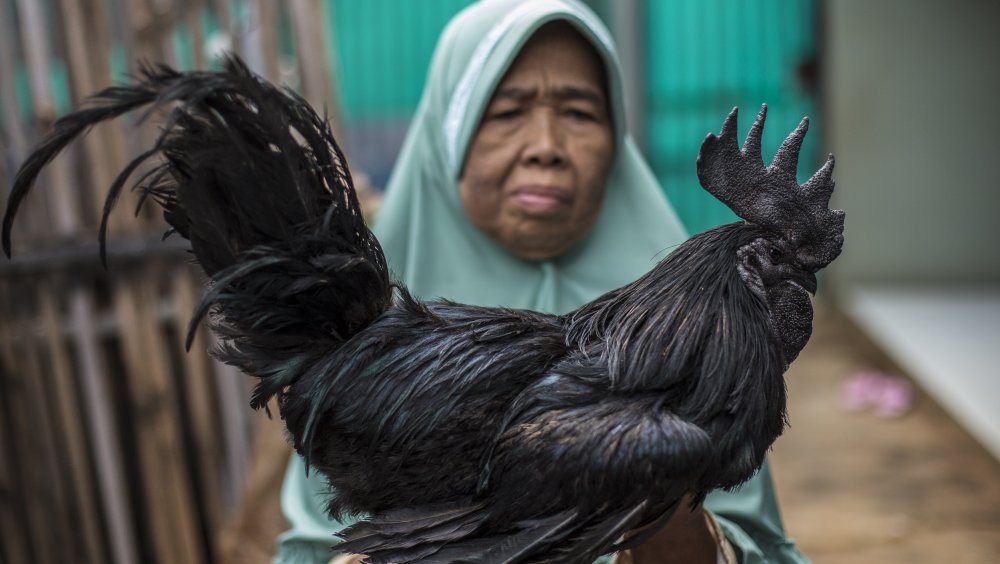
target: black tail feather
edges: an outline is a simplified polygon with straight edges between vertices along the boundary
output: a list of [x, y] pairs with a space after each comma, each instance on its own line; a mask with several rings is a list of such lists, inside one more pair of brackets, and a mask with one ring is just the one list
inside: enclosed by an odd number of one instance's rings
[[398, 511], [374, 517], [354, 525], [342, 532], [344, 542], [334, 547], [335, 550], [366, 555], [370, 563], [420, 563], [425, 564], [467, 562], [481, 564], [532, 561], [547, 553], [550, 547], [564, 539], [579, 527], [580, 517], [578, 510], [568, 510], [545, 517], [512, 524], [512, 532], [500, 536], [479, 534], [481, 524], [489, 518], [489, 508], [472, 502], [450, 504]]
[[637, 525], [648, 507], [648, 502], [642, 502], [632, 507], [607, 516], [579, 529], [573, 537], [565, 539], [565, 544], [541, 560], [545, 562], [591, 562], [600, 556], [617, 548], [608, 549], [615, 540]]
[[98, 123], [147, 105], [140, 122], [159, 109], [169, 111], [155, 144], [132, 161], [116, 178], [106, 198], [99, 234], [103, 260], [108, 219], [126, 182], [145, 162], [162, 156], [160, 164], [140, 175], [133, 189], [139, 192], [139, 206], [149, 198], [159, 205], [171, 230], [189, 240], [196, 259], [215, 284], [195, 311], [189, 333], [210, 310], [220, 313], [214, 327], [228, 340], [217, 356], [262, 379], [251, 404], [260, 408], [305, 371], [312, 357], [329, 352], [378, 317], [392, 302], [392, 285], [381, 246], [365, 225], [345, 158], [326, 122], [297, 94], [275, 88], [252, 73], [238, 58], [232, 57], [220, 72], [179, 72], [162, 65], [144, 67], [133, 85], [109, 87], [90, 99], [87, 107], [60, 118], [48, 138], [30, 155], [16, 176], [3, 226], [2, 241], [8, 256], [14, 215], [42, 169], [74, 139]]
[[[388, 514], [379, 515], [353, 525], [340, 534], [345, 541], [333, 547], [338, 551], [365, 555], [370, 563], [418, 563], [425, 564], [471, 562], [479, 564], [516, 562], [553, 563], [591, 562], [603, 554], [628, 548], [637, 544], [628, 541], [615, 545], [615, 541], [641, 524], [649, 508], [649, 502], [641, 502], [606, 515], [601, 511], [574, 509], [510, 524], [510, 530], [498, 535], [493, 525], [483, 525], [490, 521], [490, 508], [480, 503], [464, 502], [395, 511]], [[672, 509], [635, 536], [640, 543], [661, 528], [673, 513]]]
[[[635, 526], [630, 526], [630, 531], [629, 536], [614, 545], [614, 551], [618, 552], [640, 546], [666, 526], [678, 509], [679, 501], [675, 501], [672, 505], [665, 510], [661, 515], [648, 524]], [[700, 501], [697, 505], [700, 507]]]
[[552, 544], [564, 537], [566, 530], [572, 530], [573, 524], [579, 520], [579, 510], [567, 510], [543, 519], [536, 520], [529, 523], [521, 523], [522, 532], [496, 540], [486, 547], [482, 554], [482, 562], [493, 562], [500, 563], [525, 561], [530, 558], [545, 555]]
[[83, 109], [68, 115], [55, 122], [53, 131], [29, 156], [18, 171], [8, 201], [7, 211], [3, 221], [2, 232], [2, 245], [7, 256], [11, 257], [11, 231], [16, 213], [41, 170], [50, 162], [71, 142], [95, 124], [121, 115], [156, 100], [157, 88], [152, 85], [141, 84], [133, 87], [111, 87], [94, 96], [95, 107]]
[[421, 561], [434, 555], [449, 543], [461, 540], [473, 533], [486, 517], [487, 513], [482, 504], [464, 501], [394, 511], [370, 517], [351, 526], [340, 533], [344, 541], [334, 547], [337, 551], [368, 555], [372, 563], [385, 562], [412, 562]]

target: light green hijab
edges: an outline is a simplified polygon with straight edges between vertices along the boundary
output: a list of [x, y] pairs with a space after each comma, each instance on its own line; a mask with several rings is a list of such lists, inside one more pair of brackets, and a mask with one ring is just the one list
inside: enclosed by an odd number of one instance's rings
[[[396, 164], [375, 228], [396, 277], [418, 296], [425, 299], [443, 297], [463, 303], [522, 308], [563, 314], [644, 274], [674, 246], [686, 239], [686, 234], [624, 126], [625, 118], [619, 61], [607, 29], [591, 11], [579, 3], [563, 0], [485, 0], [466, 9], [454, 18], [441, 35], [430, 69], [424, 94]], [[465, 154], [491, 95], [524, 44], [538, 28], [554, 20], [567, 21], [595, 46], [607, 69], [610, 106], [616, 130], [616, 151], [600, 216], [588, 234], [566, 253], [552, 260], [537, 262], [521, 259], [497, 245], [470, 223], [459, 199], [458, 182]]]
[[[468, 304], [522, 308], [565, 314], [605, 292], [637, 279], [687, 236], [628, 132], [625, 121], [620, 64], [608, 30], [590, 10], [574, 0], [482, 0], [456, 15], [441, 35], [432, 61], [422, 99], [399, 156], [375, 228], [396, 278], [422, 299], [445, 298]], [[568, 22], [591, 42], [604, 61], [617, 144], [601, 214], [590, 233], [559, 258], [540, 262], [522, 260], [495, 244], [468, 221], [459, 198], [458, 182], [465, 154], [491, 95], [522, 47], [538, 28], [554, 19]], [[807, 562], [784, 535], [767, 465], [737, 493], [713, 492], [707, 502], [744, 564], [771, 562], [796, 563]], [[327, 487], [315, 472], [306, 478], [301, 457], [293, 456], [285, 476], [280, 503], [291, 528], [280, 537], [275, 563], [311, 564], [329, 561], [333, 533], [349, 524], [330, 521], [324, 511]]]

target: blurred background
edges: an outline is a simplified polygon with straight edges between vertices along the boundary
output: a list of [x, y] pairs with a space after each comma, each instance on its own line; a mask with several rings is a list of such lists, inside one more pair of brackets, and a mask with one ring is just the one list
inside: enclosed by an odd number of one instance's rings
[[[831, 151], [837, 156], [835, 206], [847, 210], [846, 249], [821, 282], [814, 339], [788, 373], [791, 427], [771, 456], [787, 529], [806, 554], [818, 562], [1000, 562], [1000, 192], [997, 94], [1000, 4], [986, 0], [939, 2], [931, 0], [590, 0], [618, 40], [626, 75], [630, 127], [686, 226], [693, 233], [735, 218], [698, 187], [693, 164], [701, 141], [735, 105], [745, 117], [769, 105], [765, 159], [805, 114], [812, 118], [799, 173], [804, 181]], [[159, 241], [165, 226], [151, 213], [113, 215], [109, 233], [109, 270], [99, 267], [95, 233], [105, 190], [153, 132], [125, 121], [101, 127], [55, 162], [18, 217], [13, 260], [0, 259], [0, 562], [267, 562], [282, 522], [276, 494], [289, 452], [279, 422], [248, 409], [248, 379], [207, 359], [212, 336], [200, 330], [190, 355], [180, 345], [203, 286], [179, 243]], [[218, 67], [220, 54], [235, 50], [261, 75], [300, 91], [316, 108], [325, 108], [358, 176], [364, 179], [372, 214], [417, 103], [437, 34], [467, 0], [0, 0], [0, 168], [4, 197], [20, 162], [56, 119], [111, 82], [124, 81], [143, 59], [186, 69]]]

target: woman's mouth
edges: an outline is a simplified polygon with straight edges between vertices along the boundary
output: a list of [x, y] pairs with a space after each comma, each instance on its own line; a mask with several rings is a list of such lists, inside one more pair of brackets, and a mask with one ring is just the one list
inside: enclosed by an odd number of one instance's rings
[[542, 185], [527, 185], [516, 188], [509, 197], [521, 208], [531, 213], [546, 215], [555, 213], [569, 205], [571, 201], [570, 191], [562, 187]]

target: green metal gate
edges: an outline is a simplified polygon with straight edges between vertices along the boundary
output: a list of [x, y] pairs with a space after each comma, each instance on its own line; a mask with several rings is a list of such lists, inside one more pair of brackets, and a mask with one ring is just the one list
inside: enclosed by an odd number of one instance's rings
[[689, 231], [693, 233], [734, 220], [735, 215], [699, 187], [694, 166], [698, 150], [707, 132], [719, 130], [725, 116], [736, 105], [740, 110], [739, 128], [742, 140], [762, 103], [768, 103], [768, 117], [763, 139], [764, 158], [768, 160], [783, 139], [805, 114], [811, 116], [810, 129], [802, 150], [800, 181], [811, 172], [822, 140], [814, 95], [818, 28], [816, 3], [810, 0], [649, 0], [646, 4], [646, 68], [647, 154], [654, 172]]

